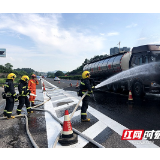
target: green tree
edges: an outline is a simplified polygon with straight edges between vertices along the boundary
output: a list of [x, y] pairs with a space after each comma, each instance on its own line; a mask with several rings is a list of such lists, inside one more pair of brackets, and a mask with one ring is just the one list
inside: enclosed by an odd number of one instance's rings
[[11, 63], [6, 63], [5, 66], [7, 69], [11, 69], [12, 70], [13, 65], [9, 64]]
[[56, 75], [52, 72], [48, 72], [47, 75], [48, 78], [54, 78], [55, 76]]
[[61, 71], [57, 71], [55, 74], [55, 76], [64, 76], [64, 73]]
[[29, 68], [25, 68], [19, 69], [21, 68], [14, 69], [17, 71], [22, 71], [26, 73], [27, 75], [31, 75], [34, 71], [35, 72], [33, 69]]

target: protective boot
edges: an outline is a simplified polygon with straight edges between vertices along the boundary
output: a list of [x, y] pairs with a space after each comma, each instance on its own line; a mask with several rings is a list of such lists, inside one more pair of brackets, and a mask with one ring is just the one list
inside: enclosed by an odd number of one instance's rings
[[31, 106], [36, 106], [33, 101], [32, 103], [31, 101]]
[[81, 113], [81, 122], [90, 122], [90, 120], [91, 119], [87, 118], [87, 113]]
[[16, 111], [17, 115], [19, 115], [21, 114], [21, 110], [17, 109], [17, 113]]
[[31, 107], [28, 107], [27, 110], [28, 115], [29, 113], [33, 113], [33, 110], [32, 112]]
[[4, 110], [3, 115], [3, 117], [6, 117], [7, 116], [6, 113], [7, 110]]
[[81, 119], [81, 122], [90, 122], [90, 119], [88, 118], [84, 119]]
[[10, 116], [12, 117], [7, 117], [7, 119], [14, 119], [16, 117], [14, 116]]
[[32, 111], [30, 111], [26, 113], [28, 113], [29, 114], [34, 112]]

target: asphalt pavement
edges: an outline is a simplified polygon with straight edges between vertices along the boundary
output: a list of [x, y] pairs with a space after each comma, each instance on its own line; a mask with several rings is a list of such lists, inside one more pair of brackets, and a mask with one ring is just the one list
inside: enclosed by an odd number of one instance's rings
[[[128, 102], [128, 95], [124, 94], [118, 94], [109, 92], [99, 91], [95, 91], [94, 93], [94, 97], [90, 98], [89, 103], [90, 106], [112, 119], [124, 126], [130, 129], [142, 129], [146, 131], [152, 131], [152, 130], [156, 131], [160, 130], [160, 116], [159, 118], [160, 112], [160, 95], [146, 94], [146, 96], [142, 99], [138, 98], [134, 98], [131, 104], [129, 103]], [[66, 90], [75, 91], [79, 90], [74, 86], [76, 86], [77, 80], [61, 80], [60, 84], [58, 82], [48, 78], [46, 80], [55, 85]], [[158, 139], [153, 139], [148, 138], [147, 140], [154, 142], [156, 145], [160, 146], [160, 138]], [[114, 143], [110, 143], [106, 142], [106, 147], [111, 147], [120, 146], [118, 145], [114, 145]], [[112, 130], [112, 134], [109, 136], [116, 134]], [[70, 83], [72, 83], [73, 87], [70, 86]]]
[[[106, 117], [109, 121], [105, 122], [105, 118], [103, 123], [107, 123], [108, 123], [106, 127], [95, 137], [94, 138], [97, 142], [101, 144], [107, 148], [135, 148], [135, 146], [127, 141], [121, 141], [121, 133], [118, 133], [118, 128], [113, 128], [116, 126], [110, 124], [114, 123], [119, 126], [124, 126], [130, 129], [143, 129], [146, 131], [156, 130], [155, 131], [159, 130], [160, 124], [160, 117], [159, 119], [160, 111], [160, 95], [155, 95], [147, 94], [144, 99], [134, 99], [132, 104], [128, 104], [128, 96], [108, 92], [96, 91], [95, 90], [94, 95], [95, 98], [91, 97], [88, 105], [92, 107], [88, 109], [91, 112], [87, 114], [91, 119], [91, 123], [87, 124], [83, 124], [79, 122], [80, 117], [78, 116], [72, 120], [73, 127], [82, 132], [89, 130], [86, 128], [91, 128], [95, 126], [100, 123], [101, 115]], [[25, 126], [25, 118], [16, 118], [12, 120], [0, 120], [0, 148], [31, 148], [33, 147], [26, 133]], [[45, 113], [35, 110], [33, 114], [28, 115], [29, 119], [29, 128], [32, 135], [35, 140], [40, 148], [48, 148], [47, 136], [46, 125]], [[77, 98], [76, 93], [78, 89], [76, 86], [77, 82], [80, 83], [80, 81], [74, 80], [67, 80], [55, 81], [51, 78], [46, 78], [47, 81], [63, 90]], [[52, 104], [57, 106], [55, 107], [60, 107], [60, 109], [56, 108], [56, 114], [60, 119], [63, 114], [64, 110], [61, 106], [70, 103], [66, 101], [54, 102], [54, 98], [52, 98]], [[37, 93], [36, 104], [40, 104], [43, 100], [42, 87], [40, 83], [37, 87]], [[5, 100], [2, 100], [0, 96], [0, 117], [2, 117], [3, 110], [5, 106]], [[146, 139], [153, 142], [156, 145], [160, 147], [160, 139], [150, 139]], [[90, 143], [89, 143], [84, 146], [84, 148], [96, 148], [96, 146]], [[16, 103], [13, 111], [13, 115], [16, 115], [16, 110], [18, 103]], [[75, 104], [68, 108], [69, 112], [72, 112], [75, 106]], [[27, 114], [25, 106], [22, 113]], [[49, 89], [50, 85], [44, 86]], [[0, 87], [0, 92], [4, 91]], [[43, 104], [40, 108], [44, 109]], [[71, 87], [70, 83], [72, 83], [72, 87]], [[77, 109], [80, 110], [80, 108]]]
[[[33, 148], [33, 146], [26, 132], [26, 125], [25, 118], [23, 117], [19, 118], [17, 118], [8, 120], [6, 119], [0, 120], [0, 148]], [[28, 114], [28, 124], [30, 132], [33, 138], [37, 144], [40, 148], [48, 148], [47, 138], [46, 127], [44, 112], [37, 111], [33, 111], [35, 112], [31, 114]], [[35, 104], [39, 104], [43, 102], [44, 101], [42, 91], [41, 89], [37, 89], [36, 94], [37, 94], [37, 98], [35, 100]], [[2, 115], [5, 105], [5, 100], [2, 100], [1, 98], [0, 113], [0, 117], [3, 117], [3, 113]], [[13, 115], [17, 115], [16, 113], [17, 105], [18, 107], [18, 102], [15, 102], [14, 108], [12, 114]], [[22, 114], [27, 114], [25, 105], [22, 109]], [[44, 109], [44, 105], [43, 105], [38, 108]], [[40, 83], [37, 88], [41, 88]], [[3, 90], [4, 89], [0, 89], [1, 93]]]

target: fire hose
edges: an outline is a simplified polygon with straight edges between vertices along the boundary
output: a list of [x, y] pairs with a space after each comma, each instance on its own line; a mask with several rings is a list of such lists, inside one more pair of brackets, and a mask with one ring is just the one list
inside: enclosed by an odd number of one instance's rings
[[[100, 148], [105, 148], [105, 147], [95, 141], [87, 136], [83, 134], [74, 128], [72, 128], [73, 131], [88, 141]], [[33, 110], [42, 111], [48, 112], [59, 124], [60, 122], [61, 127], [63, 124], [63, 122], [62, 122], [49, 111], [48, 110], [40, 109], [35, 109], [35, 107], [37, 107], [36, 105]], [[81, 102], [88, 92], [86, 92], [79, 101], [73, 111], [70, 117], [70, 120], [72, 118], [76, 110]], [[61, 131], [58, 135], [53, 145], [53, 149], [55, 147], [58, 141], [60, 134], [61, 136], [62, 131], [61, 129]]]
[[[16, 115], [15, 118], [24, 117], [25, 117], [26, 123], [26, 131], [29, 138], [31, 142], [34, 147], [35, 148], [39, 148], [35, 141], [34, 140], [29, 130], [28, 123], [28, 117], [24, 114], [20, 114], [22, 115]], [[34, 107], [38, 107], [44, 104], [51, 99], [48, 95], [49, 99], [38, 105], [34, 106]], [[7, 117], [0, 117], [0, 121], [2, 119], [7, 119]]]
[[[25, 117], [26, 121], [26, 128], [27, 134], [32, 144], [35, 148], [39, 148], [38, 146], [31, 135], [31, 134], [28, 127], [28, 119], [26, 115], [24, 114], [19, 115], [15, 116], [16, 118], [21, 117]], [[60, 122], [61, 127], [63, 124], [63, 122], [62, 122], [49, 111], [48, 110], [40, 109], [35, 109], [35, 108], [40, 106], [44, 104], [52, 98], [47, 94], [46, 94], [49, 98], [49, 99], [40, 104], [35, 106], [31, 108], [32, 110], [43, 111], [48, 112], [59, 124]], [[73, 131], [82, 137], [95, 145], [100, 148], [105, 148], [105, 147], [95, 141], [87, 136], [83, 134], [74, 128], [72, 128]], [[88, 92], [86, 92], [79, 101], [73, 111], [70, 117], [70, 119], [72, 118], [76, 110], [81, 102]], [[58, 141], [59, 137], [62, 132], [62, 130], [58, 135], [53, 145], [53, 147], [55, 147]], [[0, 120], [2, 119], [6, 119], [8, 117], [1, 117]]]

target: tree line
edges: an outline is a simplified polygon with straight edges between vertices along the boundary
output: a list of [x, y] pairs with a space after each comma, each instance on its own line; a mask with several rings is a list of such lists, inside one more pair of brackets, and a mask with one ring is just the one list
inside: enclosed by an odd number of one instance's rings
[[[89, 63], [99, 60], [103, 59], [107, 57], [108, 57], [107, 53], [106, 55], [97, 55], [90, 59], [85, 59], [83, 63], [81, 64], [82, 65], [73, 70], [69, 72], [69, 71], [66, 73], [64, 73], [61, 71], [60, 70], [55, 73], [51, 72], [49, 72], [47, 73], [47, 77], [53, 78], [55, 77], [70, 76], [81, 75], [83, 71], [83, 67], [88, 63]], [[22, 68], [12, 69], [13, 67], [13, 65], [9, 63], [7, 63], [3, 66], [4, 65], [0, 65], [0, 73], [12, 73], [12, 72], [16, 74], [17, 76], [28, 75], [30, 78], [33, 73], [37, 75], [37, 76], [41, 76], [42, 75], [38, 72], [30, 68]], [[5, 78], [4, 76], [1, 78]]]
[[88, 63], [91, 63], [105, 58], [109, 56], [110, 55], [104, 54], [106, 55], [97, 55], [90, 59], [85, 59], [83, 63], [82, 62], [81, 66], [78, 67], [74, 70], [70, 72], [65, 73], [69, 76], [76, 75], [81, 75], [83, 71], [83, 67]]
[[[13, 66], [13, 65], [9, 63], [7, 63], [3, 66], [4, 65], [0, 65], [0, 73], [14, 73], [18, 76], [28, 75], [30, 78], [32, 74], [35, 73], [37, 76], [38, 74], [39, 73], [30, 68], [25, 68], [19, 69], [21, 68], [13, 69], [12, 70]], [[0, 77], [5, 78], [6, 78], [4, 75]]]
[[89, 63], [103, 59], [109, 56], [110, 55], [104, 54], [106, 55], [97, 55], [90, 59], [85, 59], [83, 63], [82, 62], [81, 66], [78, 67], [70, 72], [65, 73], [65, 75], [62, 71], [58, 71], [55, 73], [49, 72], [47, 73], [47, 77], [51, 78], [58, 77], [62, 77], [66, 75], [68, 76], [66, 77], [71, 76], [81, 75], [83, 71], [83, 67], [88, 63]]

